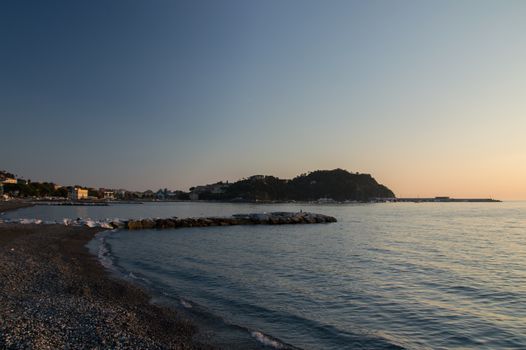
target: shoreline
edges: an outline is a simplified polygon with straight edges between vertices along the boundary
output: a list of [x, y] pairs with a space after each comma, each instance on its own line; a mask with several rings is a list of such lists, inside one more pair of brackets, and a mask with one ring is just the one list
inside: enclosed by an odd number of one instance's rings
[[211, 345], [196, 342], [193, 338], [197, 333], [197, 327], [179, 314], [174, 309], [152, 304], [150, 296], [141, 287], [112, 276], [90, 252], [86, 246], [101, 229], [55, 225], [34, 225], [0, 224], [0, 280], [4, 282], [0, 286], [0, 348], [94, 348], [213, 349]]
[[[197, 307], [185, 305], [185, 301], [181, 301], [182, 309], [169, 297], [164, 296], [137, 281], [131, 281], [121, 272], [109, 267], [99, 257], [96, 250], [97, 234], [110, 233], [112, 228], [131, 229], [128, 224], [148, 228], [148, 224], [160, 228], [220, 226], [266, 224], [288, 224], [333, 222], [337, 219], [320, 214], [275, 212], [271, 215], [263, 214], [238, 214], [228, 218], [169, 219], [126, 221], [124, 227], [89, 220], [63, 224], [55, 221], [29, 220], [0, 220], [0, 280], [6, 283], [0, 286], [0, 348], [12, 349], [23, 348], [94, 348], [203, 349], [261, 349], [267, 346], [288, 349], [297, 349], [261, 332], [230, 324], [221, 318]], [[13, 210], [32, 205], [26, 202], [6, 209], [0, 202], [0, 210]]]
[[0, 213], [11, 211], [24, 208], [33, 207], [34, 205], [35, 204], [25, 201], [0, 201]]

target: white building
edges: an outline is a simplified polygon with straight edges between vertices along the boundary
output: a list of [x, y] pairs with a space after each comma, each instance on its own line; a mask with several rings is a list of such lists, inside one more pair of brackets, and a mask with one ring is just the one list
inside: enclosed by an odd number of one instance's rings
[[89, 190], [76, 187], [69, 191], [70, 199], [75, 200], [87, 199], [88, 197], [88, 191]]
[[112, 191], [104, 191], [103, 194], [103, 198], [109, 200], [114, 200], [115, 198], [115, 193]]

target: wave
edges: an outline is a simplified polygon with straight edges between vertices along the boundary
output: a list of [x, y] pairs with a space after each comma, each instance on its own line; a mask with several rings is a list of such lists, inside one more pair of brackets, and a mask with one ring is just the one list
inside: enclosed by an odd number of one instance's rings
[[[141, 275], [139, 275], [136, 273], [130, 272], [125, 275], [125, 277], [136, 281], [140, 281], [140, 283], [144, 284], [149, 287], [150, 286], [152, 285], [152, 281], [146, 278]], [[124, 275], [125, 273], [124, 268], [123, 270], [121, 267], [122, 271], [121, 271]]]
[[100, 262], [104, 267], [113, 271], [116, 270], [113, 257], [111, 253], [111, 249], [110, 245], [106, 241], [107, 234], [104, 232], [96, 235], [96, 239], [98, 240], [98, 247], [97, 256]]
[[[151, 302], [180, 309], [190, 313], [191, 317], [206, 331], [207, 329], [220, 330], [215, 333], [225, 337], [225, 334], [234, 334], [226, 337], [231, 340], [233, 345], [241, 339], [246, 339], [241, 343], [248, 346], [244, 348], [263, 347], [277, 349], [299, 349], [293, 345], [265, 333], [262, 327], [247, 327], [214, 313], [205, 306], [187, 299], [157, 278], [150, 280], [136, 269], [128, 270], [121, 265], [118, 257], [114, 256], [112, 249], [113, 240], [109, 236], [117, 230], [101, 232], [95, 236], [98, 244], [97, 255], [102, 265], [124, 279], [132, 283], [136, 283], [145, 288], [152, 298]], [[296, 324], [312, 330], [313, 336], [322, 339], [333, 339], [328, 342], [336, 346], [347, 347], [350, 343], [354, 346], [366, 349], [402, 349], [386, 339], [380, 338], [370, 334], [358, 333], [351, 333], [296, 315], [285, 312], [280, 312], [252, 303], [247, 304], [239, 300], [231, 298], [222, 298], [218, 295], [214, 295], [212, 299], [221, 305], [228, 305], [233, 310], [249, 314], [270, 315], [285, 324]], [[181, 272], [187, 278], [184, 271], [179, 270], [177, 274], [180, 279]], [[141, 266], [141, 262], [134, 259], [134, 264]], [[213, 282], [206, 279], [202, 283], [206, 284]], [[156, 272], [163, 271], [162, 265]], [[191, 274], [194, 279], [195, 274]]]
[[258, 331], [253, 331], [250, 335], [263, 345], [277, 349], [285, 349], [289, 348], [284, 344], [280, 342], [276, 339], [270, 336]]
[[182, 306], [188, 309], [191, 309], [192, 308], [192, 304], [189, 302], [183, 299], [180, 299], [180, 302]]

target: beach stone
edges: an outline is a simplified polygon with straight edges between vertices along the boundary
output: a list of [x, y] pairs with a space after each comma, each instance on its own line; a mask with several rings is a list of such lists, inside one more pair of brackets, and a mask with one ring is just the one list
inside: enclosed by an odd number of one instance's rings
[[135, 220], [130, 220], [129, 222], [128, 220], [127, 227], [128, 229], [132, 230], [143, 229], [141, 221]]
[[[85, 245], [101, 230], [85, 227], [33, 225], [0, 226], [0, 270], [0, 325], [0, 349], [199, 349], [203, 347], [191, 341], [196, 330], [189, 320], [184, 320], [173, 311], [150, 304], [151, 298], [140, 289], [128, 283], [108, 277], [104, 269], [86, 250]], [[132, 227], [141, 221], [134, 220]]]
[[154, 220], [150, 219], [145, 219], [141, 220], [142, 229], [148, 229], [155, 228], [156, 226], [156, 222]]

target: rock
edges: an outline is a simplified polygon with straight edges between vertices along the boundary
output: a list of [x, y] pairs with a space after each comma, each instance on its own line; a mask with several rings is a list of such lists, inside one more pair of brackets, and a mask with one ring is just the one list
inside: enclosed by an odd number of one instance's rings
[[114, 220], [110, 222], [110, 224], [113, 228], [117, 229], [121, 228], [125, 228], [126, 226], [126, 222], [119, 220]]
[[142, 224], [140, 220], [129, 220], [127, 226], [128, 229], [132, 230], [143, 229]]
[[156, 226], [156, 222], [154, 220], [150, 219], [145, 219], [141, 220], [142, 229], [148, 229], [155, 228]]
[[174, 228], [175, 226], [175, 224], [173, 220], [169, 219], [159, 219], [155, 220], [155, 227], [161, 229], [170, 228]]

